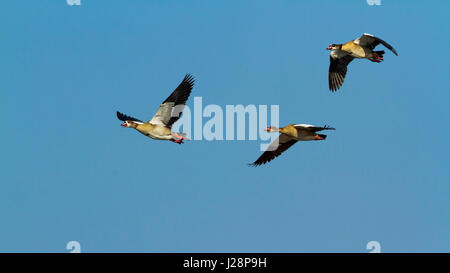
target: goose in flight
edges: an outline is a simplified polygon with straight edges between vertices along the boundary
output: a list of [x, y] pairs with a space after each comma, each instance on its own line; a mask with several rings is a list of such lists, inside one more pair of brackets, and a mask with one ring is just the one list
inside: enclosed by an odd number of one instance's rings
[[326, 50], [331, 50], [330, 55], [330, 62], [328, 78], [329, 88], [332, 92], [337, 91], [342, 86], [347, 70], [347, 66], [354, 58], [365, 59], [378, 63], [384, 60], [383, 58], [384, 50], [378, 51], [374, 51], [375, 47], [380, 43], [390, 50], [396, 55], [398, 55], [395, 49], [389, 44], [381, 39], [366, 33], [360, 37], [344, 44], [331, 44]]
[[120, 125], [123, 127], [133, 128], [148, 137], [158, 140], [168, 140], [179, 144], [183, 143], [183, 139], [190, 140], [181, 133], [173, 133], [171, 130], [172, 126], [180, 117], [185, 106], [185, 104], [192, 90], [194, 83], [194, 78], [189, 74], [187, 74], [179, 85], [165, 101], [160, 106], [158, 110], [151, 120], [144, 123], [144, 122], [138, 119], [128, 116], [117, 111], [117, 118], [124, 122]]
[[268, 163], [275, 158], [279, 156], [293, 145], [298, 141], [303, 141], [322, 140], [326, 139], [327, 135], [321, 134], [316, 133], [323, 130], [335, 130], [335, 128], [329, 127], [325, 125], [324, 127], [319, 127], [307, 124], [291, 124], [282, 128], [273, 127], [273, 126], [268, 127], [265, 131], [270, 132], [281, 132], [280, 136], [274, 141], [270, 144], [268, 148], [256, 161], [248, 165], [253, 166], [257, 166]]

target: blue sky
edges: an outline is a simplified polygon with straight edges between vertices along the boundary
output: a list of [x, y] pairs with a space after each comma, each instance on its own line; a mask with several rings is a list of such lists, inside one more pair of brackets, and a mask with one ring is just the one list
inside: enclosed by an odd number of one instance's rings
[[[67, 241], [80, 241], [82, 252], [366, 252], [367, 241], [379, 240], [383, 252], [450, 252], [450, 245], [449, 104], [449, 36], [448, 1], [382, 1], [382, 6], [370, 6], [364, 1], [192, 1], [130, 1], [82, 0], [81, 6], [68, 6], [65, 0], [19, 1], [0, 2], [1, 41], [0, 46], [0, 113], [2, 117], [0, 171], [0, 252], [66, 252]], [[195, 75], [196, 83], [188, 105], [192, 104], [194, 96], [202, 96], [204, 104], [280, 105], [280, 124], [298, 123], [329, 124], [338, 129], [328, 133], [327, 141], [298, 143], [267, 166], [250, 169], [246, 164], [260, 156], [259, 141], [191, 141], [184, 145], [151, 140], [121, 126], [115, 115], [116, 109], [147, 121], [187, 72]], [[384, 63], [378, 64], [363, 60], [352, 62], [343, 87], [335, 95], [328, 91], [327, 77], [329, 57], [325, 48], [331, 43], [342, 43], [358, 37], [365, 32], [379, 36], [394, 46], [399, 56], [386, 51]]]

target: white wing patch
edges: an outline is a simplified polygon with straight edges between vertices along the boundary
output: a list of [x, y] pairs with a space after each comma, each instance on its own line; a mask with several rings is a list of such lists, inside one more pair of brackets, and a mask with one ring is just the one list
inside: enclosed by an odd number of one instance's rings
[[355, 40], [354, 39], [354, 43], [355, 43], [361, 46], [365, 46], [372, 43], [376, 40], [376, 37], [370, 34], [366, 33], [363, 34], [363, 35]]
[[162, 104], [154, 116], [149, 122], [150, 123], [156, 125], [167, 126], [167, 125], [172, 117], [179, 117], [180, 115], [183, 111], [185, 106], [184, 104], [174, 105], [174, 102], [167, 102], [163, 104]]
[[166, 126], [171, 116], [174, 103], [172, 102], [166, 102], [168, 103], [161, 104], [158, 110], [151, 120], [150, 119], [149, 123], [156, 125]]

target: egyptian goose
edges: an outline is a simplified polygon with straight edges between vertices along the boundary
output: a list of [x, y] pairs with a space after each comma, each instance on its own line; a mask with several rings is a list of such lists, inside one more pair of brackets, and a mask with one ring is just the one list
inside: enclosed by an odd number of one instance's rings
[[329, 84], [329, 89], [333, 92], [338, 90], [342, 86], [347, 70], [347, 66], [354, 58], [365, 59], [378, 63], [384, 60], [383, 55], [386, 51], [373, 51], [376, 46], [381, 43], [382, 44], [396, 55], [398, 55], [395, 49], [390, 45], [381, 39], [369, 34], [365, 33], [360, 37], [344, 44], [331, 44], [326, 50], [331, 50], [330, 55], [330, 62], [328, 78]]
[[189, 74], [187, 74], [179, 85], [165, 101], [160, 106], [158, 110], [151, 120], [145, 123], [138, 119], [128, 116], [117, 111], [117, 118], [123, 122], [121, 126], [135, 129], [141, 133], [153, 139], [160, 140], [168, 140], [179, 144], [183, 143], [183, 139], [190, 140], [181, 133], [173, 133], [171, 130], [172, 125], [180, 118], [186, 102], [192, 90], [194, 83], [194, 78]]
[[305, 124], [291, 124], [287, 126], [282, 128], [270, 126], [264, 131], [271, 132], [281, 132], [280, 136], [274, 141], [270, 144], [268, 148], [256, 161], [248, 165], [253, 166], [258, 166], [269, 162], [280, 155], [298, 141], [324, 140], [327, 136], [323, 134], [317, 134], [317, 132], [324, 130], [334, 130], [336, 129], [327, 126], [321, 127]]

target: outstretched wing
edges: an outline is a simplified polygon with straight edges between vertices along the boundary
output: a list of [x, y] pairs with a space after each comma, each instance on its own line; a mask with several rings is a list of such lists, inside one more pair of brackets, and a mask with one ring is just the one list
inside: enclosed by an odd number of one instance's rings
[[141, 120], [128, 116], [117, 111], [116, 113], [119, 120], [124, 121], [128, 120], [129, 121], [133, 121], [143, 123]]
[[349, 55], [345, 55], [341, 57], [337, 58], [334, 57], [330, 55], [330, 62], [328, 78], [329, 84], [329, 89], [333, 92], [337, 91], [342, 85], [344, 81], [347, 71], [347, 67], [350, 62], [354, 59], [353, 57]]
[[355, 40], [353, 41], [357, 44], [364, 47], [368, 47], [373, 50], [377, 45], [381, 43], [383, 45], [390, 50], [396, 55], [398, 56], [398, 55], [395, 49], [389, 44], [383, 40], [370, 34], [366, 33], [365, 32], [362, 36]]
[[297, 140], [293, 139], [288, 136], [281, 134], [277, 139], [270, 144], [268, 148], [256, 161], [251, 164], [248, 165], [253, 166], [258, 166], [262, 164], [265, 164], [270, 161], [279, 156], [297, 142]]
[[152, 124], [165, 126], [170, 128], [180, 117], [191, 92], [194, 84], [194, 78], [189, 74], [187, 74], [179, 85], [165, 101], [161, 104], [159, 109], [153, 117], [149, 122]]

